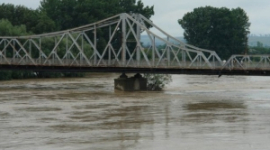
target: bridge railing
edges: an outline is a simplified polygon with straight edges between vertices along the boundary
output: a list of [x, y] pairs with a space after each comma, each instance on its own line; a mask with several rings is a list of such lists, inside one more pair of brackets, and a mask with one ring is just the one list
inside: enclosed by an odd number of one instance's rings
[[[122, 65], [118, 63], [116, 59], [108, 60], [103, 60], [103, 64], [89, 66], [89, 62], [90, 61], [82, 60], [75, 61], [72, 59], [64, 59], [60, 61], [56, 59], [49, 59], [49, 60], [37, 58], [30, 60], [31, 59], [11, 58], [7, 58], [6, 61], [1, 61], [1, 58], [0, 61], [0, 65], [8, 65], [12, 64], [14, 66], [35, 66], [39, 67], [48, 66], [53, 66], [58, 67], [56, 66], [76, 67], [123, 67]], [[159, 65], [154, 68], [167, 68], [196, 69], [213, 69], [204, 63], [198, 62], [196, 62], [186, 61], [185, 64], [181, 64], [181, 66], [179, 66], [178, 62], [171, 63], [169, 67], [167, 58], [159, 61]], [[134, 62], [127, 65], [124, 67], [149, 68], [150, 68], [148, 62], [144, 60], [143, 60], [139, 62]], [[218, 64], [218, 62], [214, 63], [211, 63], [212, 67]], [[91, 61], [90, 63], [94, 64], [94, 61]], [[141, 65], [135, 65], [139, 63]], [[34, 65], [33, 63], [34, 60]]]
[[224, 63], [223, 69], [234, 70], [270, 70], [270, 55], [232, 55], [225, 64]]

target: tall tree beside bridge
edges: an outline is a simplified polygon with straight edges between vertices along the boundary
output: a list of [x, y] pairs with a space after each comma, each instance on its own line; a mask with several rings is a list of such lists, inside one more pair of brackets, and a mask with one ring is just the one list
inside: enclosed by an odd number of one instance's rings
[[179, 24], [181, 25], [184, 30], [184, 37], [189, 44], [194, 45], [198, 47], [206, 49], [215, 50], [219, 56], [223, 59], [227, 59], [233, 54], [242, 54], [246, 52], [248, 48], [248, 37], [250, 24], [249, 19], [246, 13], [243, 9], [239, 8], [233, 9], [229, 9], [224, 7], [220, 8], [210, 7], [212, 6], [208, 6], [204, 7], [195, 8], [192, 12], [189, 12], [183, 16], [183, 18], [178, 20]]

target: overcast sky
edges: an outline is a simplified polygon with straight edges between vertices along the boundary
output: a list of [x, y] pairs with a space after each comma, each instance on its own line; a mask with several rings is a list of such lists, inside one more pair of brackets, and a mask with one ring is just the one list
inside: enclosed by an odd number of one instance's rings
[[[183, 30], [178, 23], [177, 20], [182, 18], [184, 14], [191, 11], [195, 8], [203, 6], [225, 7], [230, 8], [235, 8], [240, 7], [244, 9], [249, 17], [251, 24], [250, 28], [251, 34], [258, 34], [256, 35], [265, 34], [270, 34], [270, 0], [159, 0], [142, 0], [145, 6], [150, 6], [154, 5], [155, 15], [151, 19], [154, 23], [168, 33], [174, 36], [183, 36]], [[17, 5], [24, 5], [31, 8], [36, 9], [39, 5], [39, 0], [0, 0], [0, 4], [3, 3], [11, 3]]]

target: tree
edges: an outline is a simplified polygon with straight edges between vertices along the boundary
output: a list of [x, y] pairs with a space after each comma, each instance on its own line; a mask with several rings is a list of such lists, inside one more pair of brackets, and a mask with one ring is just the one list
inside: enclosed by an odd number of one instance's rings
[[125, 12], [128, 13], [132, 12], [136, 13], [140, 13], [149, 18], [154, 14], [154, 8], [152, 5], [151, 7], [147, 6], [145, 7], [141, 0], [137, 2], [134, 0], [109, 0], [111, 1], [105, 0], [65, 0], [42, 0], [41, 5], [39, 9], [47, 14], [56, 24], [58, 30], [63, 30], [72, 28], [91, 23]]
[[25, 25], [15, 26], [13, 26], [11, 22], [9, 20], [5, 19], [1, 19], [0, 22], [0, 35], [3, 36], [16, 36], [25, 35], [29, 34], [27, 33]]
[[269, 55], [270, 53], [270, 48], [268, 47], [264, 47], [262, 42], [258, 41], [257, 42], [257, 46], [253, 46], [249, 48], [249, 53], [255, 55]]
[[250, 24], [249, 19], [246, 13], [243, 9], [239, 8], [233, 9], [229, 9], [224, 7], [220, 8], [210, 7], [212, 6], [208, 6], [204, 7], [195, 8], [192, 12], [185, 14], [183, 18], [178, 20], [179, 24], [181, 25], [184, 30], [184, 37], [189, 44], [202, 48], [206, 49], [215, 50], [219, 56], [223, 59], [227, 59], [233, 54], [241, 54], [245, 53], [248, 48], [248, 37]]
[[258, 41], [257, 42], [257, 47], [263, 47], [263, 43]]
[[17, 26], [23, 25], [25, 26], [28, 33], [32, 33], [37, 34], [46, 32], [50, 32], [56, 30], [55, 23], [48, 17], [46, 13], [42, 12], [39, 10], [33, 10], [23, 6], [16, 6], [12, 4], [3, 4], [1, 5], [0, 6], [0, 19], [7, 19], [12, 25]]
[[144, 76], [147, 80], [147, 86], [148, 90], [153, 91], [158, 91], [162, 90], [165, 86], [165, 85], [170, 83], [171, 81], [172, 83], [172, 76], [167, 74], [144, 74]]

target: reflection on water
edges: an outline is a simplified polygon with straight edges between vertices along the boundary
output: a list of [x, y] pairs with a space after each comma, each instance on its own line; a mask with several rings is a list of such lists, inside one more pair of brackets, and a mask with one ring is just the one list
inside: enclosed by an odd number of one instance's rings
[[25, 108], [20, 108], [16, 110], [20, 112], [23, 111], [35, 112], [44, 111], [61, 111], [61, 108], [46, 107], [29, 107]]
[[269, 87], [270, 79], [258, 77], [226, 77], [219, 78], [212, 76], [191, 76], [179, 75], [173, 76], [173, 83], [162, 92], [128, 92], [114, 91], [113, 80], [119, 75], [111, 74], [93, 74], [89, 78], [71, 79], [22, 80], [1, 82], [0, 89], [0, 149], [21, 150], [35, 149], [44, 150], [50, 149], [61, 150], [81, 150], [96, 149], [100, 150], [159, 149], [168, 149], [217, 150], [238, 149], [242, 150], [265, 149], [269, 148], [270, 121], [269, 117], [270, 111]]
[[221, 101], [223, 102], [215, 101], [217, 102], [213, 101], [208, 101], [210, 102], [194, 103], [184, 105], [184, 108], [190, 111], [196, 111], [205, 110], [209, 110], [226, 109], [244, 109], [245, 107], [243, 103], [236, 103], [228, 101]]
[[247, 118], [244, 116], [248, 116], [247, 112], [246, 111], [246, 106], [242, 103], [233, 102], [229, 101], [209, 101], [207, 102], [191, 103], [184, 105], [184, 109], [188, 110], [188, 112], [190, 112], [183, 116], [182, 121], [186, 122], [197, 123], [214, 123], [215, 121], [230, 122], [235, 122], [239, 123], [240, 122], [247, 121]]

